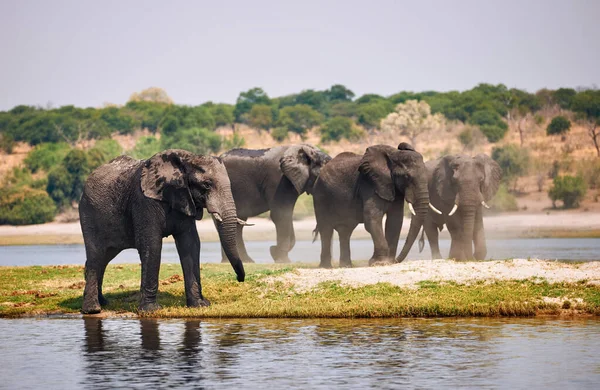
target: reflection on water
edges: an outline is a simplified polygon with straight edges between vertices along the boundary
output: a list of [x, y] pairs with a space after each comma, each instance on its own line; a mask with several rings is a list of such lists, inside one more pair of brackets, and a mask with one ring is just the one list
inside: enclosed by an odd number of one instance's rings
[[0, 375], [6, 388], [203, 388], [269, 387], [274, 388], [391, 387], [552, 388], [595, 388], [600, 381], [600, 321], [596, 319], [576, 320], [503, 319], [351, 320], [190, 320], [135, 320], [86, 318], [82, 319], [30, 319], [0, 320]]
[[[491, 259], [522, 258], [558, 259], [571, 260], [600, 260], [600, 240], [591, 238], [574, 239], [488, 239], [487, 244], [488, 248], [487, 257]], [[58, 265], [65, 264], [85, 264], [85, 250], [83, 245], [70, 245], [0, 246], [0, 266]], [[320, 257], [320, 243], [300, 240], [290, 253], [291, 260], [297, 262], [318, 262]], [[273, 263], [268, 250], [269, 246], [275, 243], [270, 241], [251, 241], [246, 243], [248, 252], [257, 263]], [[356, 260], [367, 260], [372, 256], [373, 246], [371, 239], [357, 239], [351, 241], [352, 258]], [[215, 242], [202, 243], [201, 256], [201, 261], [207, 263], [218, 263], [221, 259], [220, 244]], [[180, 262], [177, 253], [174, 243], [164, 243], [162, 251], [162, 262]], [[139, 262], [138, 252], [133, 249], [122, 251], [111, 263], [135, 263]], [[428, 259], [432, 256], [428, 244], [422, 252], [418, 253], [418, 245], [414, 245], [408, 256], [408, 260]], [[441, 254], [449, 254], [450, 240], [440, 239]], [[339, 259], [339, 245], [336, 240], [333, 244], [333, 255], [335, 259]]]

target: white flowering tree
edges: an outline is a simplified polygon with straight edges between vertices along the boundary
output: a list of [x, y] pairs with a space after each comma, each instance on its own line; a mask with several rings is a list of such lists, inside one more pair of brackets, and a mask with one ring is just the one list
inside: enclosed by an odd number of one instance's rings
[[416, 147], [416, 140], [418, 136], [426, 132], [439, 129], [443, 127], [445, 120], [444, 116], [440, 112], [432, 115], [430, 106], [425, 101], [409, 100], [404, 103], [398, 104], [393, 112], [381, 120], [381, 130], [409, 137], [413, 147]]

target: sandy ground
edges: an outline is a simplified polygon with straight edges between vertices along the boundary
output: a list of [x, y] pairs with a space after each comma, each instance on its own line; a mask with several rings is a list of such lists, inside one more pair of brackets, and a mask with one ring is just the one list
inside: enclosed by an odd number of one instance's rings
[[592, 262], [580, 264], [569, 264], [552, 261], [519, 259], [497, 261], [475, 262], [458, 262], [441, 260], [420, 260], [385, 266], [337, 269], [296, 269], [283, 275], [268, 279], [271, 283], [282, 282], [300, 292], [314, 289], [319, 283], [337, 281], [343, 285], [355, 287], [380, 283], [389, 283], [396, 286], [416, 288], [419, 282], [426, 281], [450, 281], [460, 284], [466, 284], [479, 281], [491, 282], [505, 280], [520, 280], [534, 278], [540, 280], [544, 279], [551, 283], [564, 282], [576, 282], [584, 280], [589, 284], [600, 284], [600, 262]]
[[[553, 211], [553, 212], [530, 214], [516, 213], [486, 216], [484, 220], [487, 238], [535, 236], [547, 232], [559, 230], [568, 232], [600, 230], [600, 213], [576, 211]], [[0, 243], [24, 244], [81, 243], [82, 239], [79, 222], [65, 223], [54, 223], [38, 225], [18, 226], [0, 226]], [[255, 224], [244, 229], [244, 239], [249, 240], [275, 240], [275, 225], [270, 220], [263, 218], [252, 218], [247, 222]], [[300, 240], [312, 238], [312, 231], [317, 223], [312, 217], [294, 222], [296, 238]], [[218, 241], [218, 236], [211, 218], [196, 222], [201, 240], [210, 241]], [[359, 225], [353, 234], [352, 238], [370, 238], [363, 225]], [[410, 223], [409, 219], [404, 220], [402, 237], [407, 233]], [[441, 234], [442, 238], [450, 237], [445, 228]]]

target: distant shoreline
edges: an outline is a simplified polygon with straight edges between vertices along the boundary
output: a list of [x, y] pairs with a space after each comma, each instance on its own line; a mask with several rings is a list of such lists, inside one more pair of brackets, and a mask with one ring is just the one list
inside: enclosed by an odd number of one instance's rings
[[[487, 238], [600, 238], [600, 213], [594, 212], [568, 211], [552, 211], [545, 213], [507, 213], [492, 215], [484, 217], [484, 222]], [[15, 245], [55, 245], [78, 244], [83, 243], [79, 222], [63, 223], [52, 222], [47, 224], [20, 226], [0, 226], [0, 246]], [[244, 229], [244, 239], [250, 241], [275, 240], [275, 226], [271, 221], [265, 218], [252, 218], [247, 222], [255, 224]], [[294, 221], [296, 240], [305, 240], [312, 239], [312, 232], [316, 224], [315, 218], [308, 218]], [[197, 222], [199, 236], [203, 242], [218, 242], [218, 235], [211, 220], [206, 218]], [[358, 225], [352, 237], [356, 239], [370, 237], [362, 225]], [[411, 220], [404, 218], [402, 238], [406, 233]], [[441, 238], [449, 237], [446, 228], [441, 233]], [[170, 236], [166, 241], [173, 241]]]

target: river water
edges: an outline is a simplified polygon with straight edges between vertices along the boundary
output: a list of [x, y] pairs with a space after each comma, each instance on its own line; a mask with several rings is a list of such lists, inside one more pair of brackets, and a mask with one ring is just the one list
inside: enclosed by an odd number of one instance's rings
[[[548, 239], [487, 239], [488, 258], [493, 259], [520, 258], [534, 258], [583, 261], [600, 260], [600, 239], [589, 238], [565, 239], [556, 238]], [[80, 244], [69, 245], [0, 246], [0, 266], [58, 265], [69, 264], [85, 264], [85, 253], [84, 246]], [[320, 242], [298, 241], [290, 254], [290, 259], [295, 262], [318, 262], [320, 257]], [[270, 241], [251, 241], [246, 244], [249, 253], [257, 263], [272, 263], [268, 248], [274, 243]], [[352, 259], [357, 260], [368, 260], [373, 253], [373, 245], [371, 239], [356, 239], [351, 241]], [[220, 244], [216, 242], [202, 243], [201, 254], [201, 262], [210, 263], [221, 262]], [[179, 262], [177, 253], [174, 243], [163, 243], [162, 262]], [[136, 263], [140, 261], [136, 250], [131, 249], [121, 252], [112, 263]], [[432, 256], [427, 243], [422, 253], [418, 252], [416, 242], [409, 254], [408, 259], [428, 259]], [[442, 254], [449, 254], [450, 240], [440, 240], [440, 247]], [[333, 247], [334, 260], [339, 258], [339, 243], [334, 240]]]
[[82, 318], [72, 319], [0, 319], [0, 388], [13, 389], [58, 388], [62, 389], [155, 388], [323, 388], [543, 388], [547, 389], [582, 388], [597, 389], [600, 382], [600, 320], [488, 319], [397, 319], [375, 320], [155, 320]]

